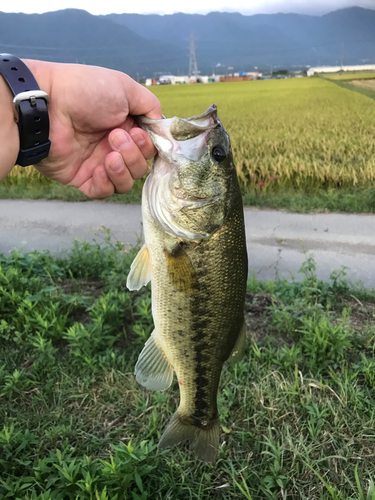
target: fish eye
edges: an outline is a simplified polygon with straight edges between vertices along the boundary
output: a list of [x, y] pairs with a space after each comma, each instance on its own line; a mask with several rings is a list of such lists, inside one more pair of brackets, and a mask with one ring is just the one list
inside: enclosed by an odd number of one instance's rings
[[216, 162], [220, 163], [225, 160], [226, 156], [226, 153], [223, 147], [221, 146], [214, 146], [212, 149], [212, 153], [211, 151], [212, 156]]

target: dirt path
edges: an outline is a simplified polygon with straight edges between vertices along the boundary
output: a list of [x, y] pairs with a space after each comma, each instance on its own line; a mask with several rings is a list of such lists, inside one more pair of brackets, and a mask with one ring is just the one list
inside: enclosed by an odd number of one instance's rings
[[370, 79], [366, 80], [354, 80], [349, 83], [352, 83], [354, 85], [372, 90], [375, 90], [375, 79]]

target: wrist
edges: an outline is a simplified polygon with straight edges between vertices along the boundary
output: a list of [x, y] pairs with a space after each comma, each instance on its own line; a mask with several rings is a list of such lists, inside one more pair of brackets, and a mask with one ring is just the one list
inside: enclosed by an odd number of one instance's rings
[[51, 92], [51, 67], [54, 66], [54, 63], [49, 63], [42, 61], [36, 60], [22, 59], [33, 75], [39, 86], [41, 90], [45, 92], [50, 96]]
[[[21, 166], [25, 167], [39, 163], [49, 155], [51, 143], [49, 139], [49, 115], [48, 111], [49, 95], [41, 89], [34, 75], [28, 66], [20, 59], [16, 56], [11, 54], [4, 53], [0, 55], [0, 74], [9, 88], [13, 96], [14, 116], [19, 132], [19, 152], [16, 159], [16, 163]], [[40, 65], [30, 64], [36, 68]]]
[[18, 155], [20, 144], [18, 128], [14, 118], [13, 97], [11, 92], [3, 77], [0, 74], [0, 108], [1, 112], [0, 129], [0, 149], [1, 153], [0, 158], [0, 181], [12, 170]]

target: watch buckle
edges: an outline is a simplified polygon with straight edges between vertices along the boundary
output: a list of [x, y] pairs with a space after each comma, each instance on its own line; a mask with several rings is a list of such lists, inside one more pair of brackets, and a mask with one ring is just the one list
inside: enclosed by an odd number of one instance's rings
[[14, 118], [16, 123], [20, 122], [19, 121], [19, 117], [20, 103], [24, 101], [29, 101], [32, 107], [36, 107], [36, 99], [41, 98], [46, 102], [47, 108], [49, 103], [49, 98], [48, 94], [43, 91], [39, 90], [30, 91], [22, 92], [16, 95], [13, 100], [14, 106]]

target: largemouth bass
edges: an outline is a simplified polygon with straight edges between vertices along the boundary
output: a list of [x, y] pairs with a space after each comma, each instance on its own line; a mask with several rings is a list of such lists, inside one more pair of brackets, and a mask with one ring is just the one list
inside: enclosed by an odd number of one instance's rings
[[180, 404], [160, 440], [159, 447], [165, 448], [189, 439], [198, 459], [212, 463], [216, 461], [220, 435], [220, 427], [217, 403], [217, 393], [221, 371], [225, 361], [236, 361], [242, 358], [245, 342], [244, 301], [248, 269], [242, 201], [228, 134], [218, 119], [216, 106], [212, 105], [204, 114], [185, 119], [178, 118], [155, 120], [139, 116], [138, 123], [150, 136], [158, 151], [150, 173], [144, 185], [142, 197], [142, 212], [145, 243], [133, 263], [127, 281], [129, 290], [137, 290], [151, 280], [152, 296], [152, 311], [155, 328], [140, 355], [135, 368], [136, 380], [150, 390], [166, 390], [171, 384], [175, 370], [180, 388]]

